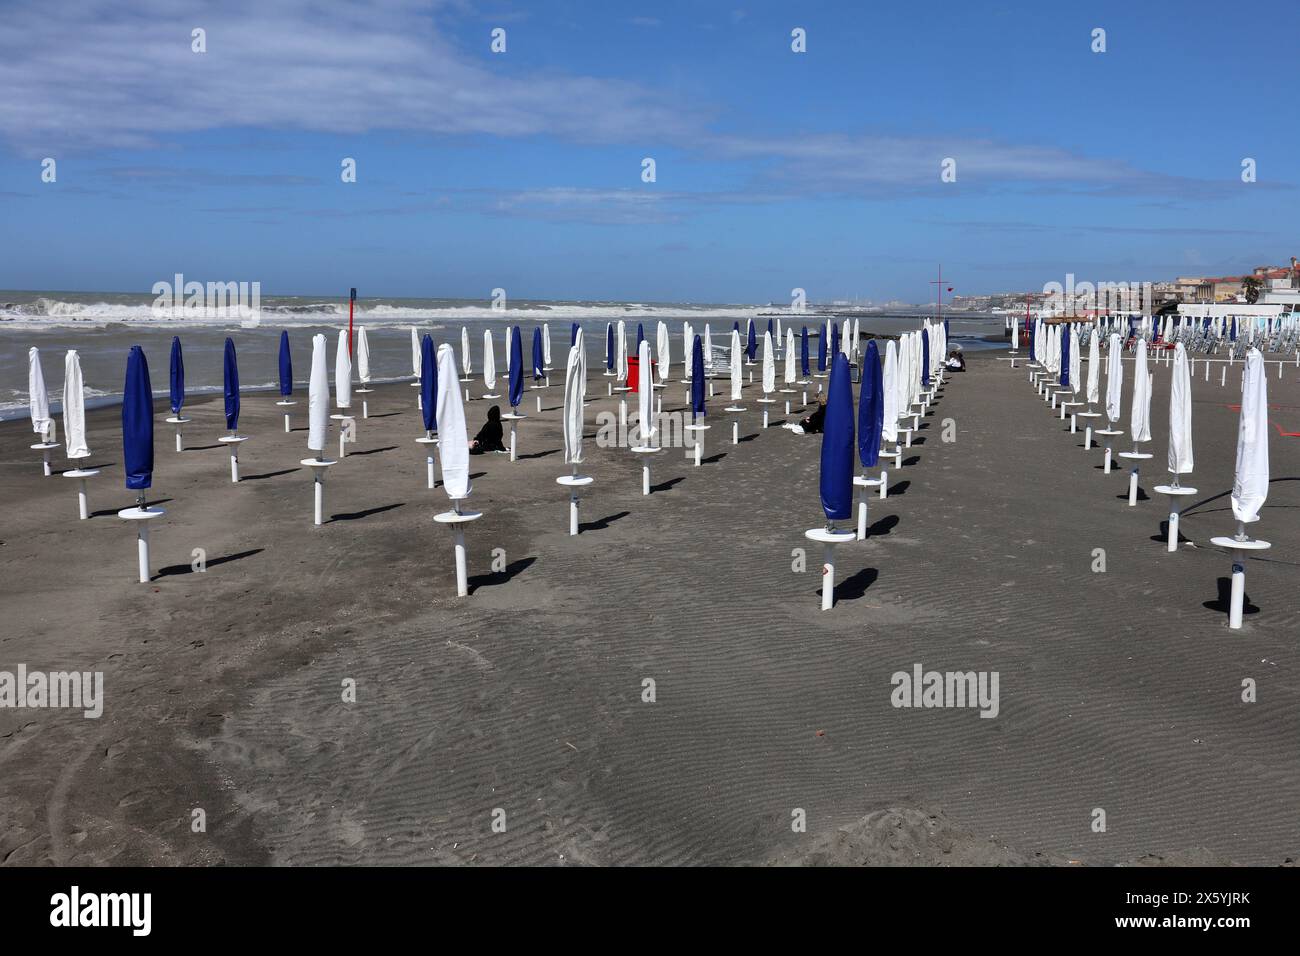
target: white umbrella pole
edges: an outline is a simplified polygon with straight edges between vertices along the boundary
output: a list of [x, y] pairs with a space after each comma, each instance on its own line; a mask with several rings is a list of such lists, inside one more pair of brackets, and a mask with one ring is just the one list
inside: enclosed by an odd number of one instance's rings
[[86, 479], [83, 477], [78, 480], [78, 490], [79, 516], [80, 520], [87, 520], [89, 516], [88, 509], [88, 492]]
[[869, 493], [868, 486], [864, 483], [862, 486], [862, 491], [858, 509], [857, 540], [861, 541], [866, 539], [867, 526], [869, 510], [868, 505], [868, 497]]
[[247, 436], [241, 436], [234, 434], [218, 438], [219, 442], [226, 444], [229, 448], [231, 469], [231, 479], [232, 483], [236, 483], [240, 482], [239, 469], [238, 451], [241, 444], [247, 440]]
[[157, 508], [147, 508], [144, 503], [144, 496], [141, 494], [135, 507], [124, 509], [118, 512], [119, 517], [134, 522], [137, 530], [138, 579], [139, 583], [148, 583], [150, 579], [150, 557], [148, 524], [151, 519], [162, 516], [165, 512]]

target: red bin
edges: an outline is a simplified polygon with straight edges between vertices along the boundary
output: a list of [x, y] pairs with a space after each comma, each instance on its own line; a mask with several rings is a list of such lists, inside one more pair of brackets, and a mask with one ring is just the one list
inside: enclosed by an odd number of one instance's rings
[[627, 358], [628, 372], [628, 385], [633, 393], [639, 391], [639, 356], [630, 356]]

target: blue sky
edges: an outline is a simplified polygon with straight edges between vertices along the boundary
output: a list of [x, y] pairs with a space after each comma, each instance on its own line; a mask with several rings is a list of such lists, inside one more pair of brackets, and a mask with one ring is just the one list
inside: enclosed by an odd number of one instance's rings
[[[876, 3], [546, 2], [179, 3], [67, 1], [52, 18], [45, 3], [5, 2], [0, 57], [0, 288], [141, 291], [177, 272], [202, 281], [261, 281], [264, 294], [346, 294], [485, 298], [498, 286], [512, 297], [719, 302], [787, 301], [797, 285], [814, 301], [856, 297], [926, 301], [938, 262], [959, 293], [1038, 288], [1071, 272], [1088, 281], [1130, 281], [1233, 272], [1298, 255], [1294, 83], [1300, 51], [1300, 5], [1265, 2], [1239, 14], [1216, 3]], [[342, 158], [356, 158], [357, 183], [340, 181]], [[791, 52], [791, 29], [807, 30], [807, 53]], [[43, 158], [57, 160], [57, 183], [40, 182]], [[206, 29], [207, 53], [191, 52], [192, 28]], [[1244, 157], [1256, 160], [1258, 182], [1240, 181]], [[957, 182], [940, 182], [940, 162], [955, 159]], [[490, 52], [490, 32], [506, 30], [506, 53]], [[655, 159], [657, 182], [641, 182], [642, 158]], [[1106, 53], [1092, 53], [1092, 30], [1106, 30]]]

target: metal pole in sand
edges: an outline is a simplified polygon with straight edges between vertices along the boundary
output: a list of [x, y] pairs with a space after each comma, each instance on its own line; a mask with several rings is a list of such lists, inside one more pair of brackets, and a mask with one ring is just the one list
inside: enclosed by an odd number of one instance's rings
[[415, 441], [425, 446], [426, 454], [427, 480], [427, 488], [432, 491], [436, 486], [435, 478], [435, 465], [434, 446], [438, 444], [439, 439], [434, 436], [432, 431], [427, 431], [425, 437], [416, 439]]
[[577, 474], [577, 464], [573, 464], [571, 475], [560, 476], [556, 479], [557, 483], [569, 489], [570, 493], [569, 520], [569, 536], [575, 536], [579, 534], [579, 489], [591, 485], [594, 481], [593, 477]]
[[694, 435], [694, 467], [700, 467], [702, 463], [702, 454], [704, 438], [704, 431], [708, 430], [711, 426], [703, 424], [692, 423], [683, 427], [685, 431], [690, 432]]
[[238, 483], [240, 479], [239, 476], [239, 466], [238, 455], [239, 445], [248, 440], [248, 436], [242, 436], [232, 433], [232, 434], [220, 437], [219, 442], [228, 445], [230, 455], [231, 473], [231, 479], [232, 483]]
[[526, 415], [511, 412], [501, 415], [501, 419], [510, 422], [509, 460], [514, 463], [517, 459], [517, 438], [516, 429], [518, 421], [526, 419]]
[[458, 597], [468, 596], [467, 562], [464, 532], [464, 524], [481, 518], [482, 512], [461, 511], [461, 498], [453, 498], [453, 511], [441, 513], [434, 516], [435, 522], [448, 525], [452, 528], [454, 538], [455, 568]]
[[1153, 455], [1149, 453], [1141, 453], [1138, 449], [1139, 442], [1134, 441], [1134, 451], [1118, 453], [1120, 457], [1134, 462], [1130, 475], [1128, 505], [1131, 507], [1136, 506], [1137, 502], [1139, 475], [1139, 461], [1151, 459]]
[[726, 412], [733, 415], [732, 424], [733, 422], [733, 446], [738, 445], [739, 435], [739, 420], [738, 416], [745, 411], [745, 407], [732, 405], [725, 408]]
[[330, 414], [330, 419], [339, 421], [339, 459], [346, 458], [346, 443], [355, 442], [355, 417], [340, 413]]
[[72, 469], [62, 473], [62, 477], [78, 480], [78, 492], [79, 514], [80, 520], [87, 520], [89, 516], [87, 479], [98, 475], [100, 471], [93, 469]]
[[[354, 394], [366, 395], [373, 392], [374, 390], [362, 386], [354, 390]], [[368, 400], [363, 397], [363, 419], [368, 419]]]
[[43, 475], [49, 478], [52, 474], [52, 470], [50, 456], [50, 452], [54, 449], [60, 447], [60, 443], [45, 441], [30, 445], [33, 450], [38, 450], [42, 452], [43, 460]]
[[[178, 416], [170, 416], [164, 422], [175, 425], [175, 449], [178, 453], [184, 450], [181, 425], [188, 423], [191, 419]], [[286, 412], [286, 432], [289, 432], [288, 421], [288, 416]]]
[[650, 455], [657, 453], [662, 450], [661, 448], [642, 445], [629, 449], [633, 453], [642, 456], [642, 496], [650, 496], [651, 490]]
[[834, 603], [834, 577], [835, 573], [834, 556], [834, 549], [836, 545], [855, 539], [854, 531], [840, 530], [836, 529], [832, 521], [823, 528], [811, 529], [805, 532], [806, 538], [824, 544], [824, 556], [822, 572], [821, 607], [823, 611], [831, 609]]
[[865, 474], [853, 477], [853, 484], [862, 489], [858, 510], [857, 541], [865, 540], [867, 536], [869, 488], [880, 488], [879, 497], [883, 499], [886, 495], [887, 470], [882, 470], [878, 479], [869, 477]]
[[146, 507], [143, 494], [138, 499], [135, 507], [120, 510], [118, 514], [119, 518], [134, 522], [137, 530], [138, 577], [139, 583], [148, 583], [150, 579], [150, 558], [148, 521], [166, 514], [162, 509]]
[[1246, 551], [1262, 551], [1271, 548], [1270, 542], [1249, 538], [1245, 529], [1245, 522], [1239, 521], [1237, 534], [1233, 537], [1219, 536], [1211, 539], [1212, 545], [1230, 550], [1232, 554], [1232, 563], [1229, 620], [1230, 629], [1241, 629], [1244, 606], [1245, 582], [1245, 568], [1244, 563]]
[[[1101, 413], [1092, 411], [1089, 405], [1089, 410], [1077, 413], [1076, 417], [1086, 419], [1085, 436], [1085, 451], [1090, 450], [1092, 442], [1093, 431], [1092, 427], [1091, 420], [1095, 418], [1101, 417]], [[1076, 429], [1072, 425], [1072, 432]]]
[[1098, 430], [1095, 434], [1104, 438], [1105, 440], [1104, 474], [1109, 475], [1112, 469], [1113, 455], [1112, 439], [1117, 436], [1122, 435], [1124, 431], [1111, 428]]
[[1176, 506], [1177, 497], [1197, 494], [1197, 488], [1179, 486], [1179, 474], [1174, 472], [1172, 484], [1155, 486], [1154, 491], [1165, 495], [1170, 496], [1170, 509], [1168, 521], [1167, 544], [1167, 552], [1176, 552], [1179, 539], [1178, 527], [1179, 521], [1179, 512]]
[[328, 467], [335, 465], [336, 461], [316, 458], [301, 460], [301, 464], [310, 468], [312, 472], [314, 493], [314, 525], [319, 526], [323, 524], [324, 497], [324, 485]]

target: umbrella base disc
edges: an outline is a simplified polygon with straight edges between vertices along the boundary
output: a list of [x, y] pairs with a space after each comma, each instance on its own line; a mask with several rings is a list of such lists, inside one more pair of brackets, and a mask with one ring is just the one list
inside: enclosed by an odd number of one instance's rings
[[463, 512], [450, 511], [434, 515], [435, 522], [443, 524], [458, 524], [470, 522], [478, 519], [482, 517], [482, 512], [467, 511]]
[[87, 478], [95, 476], [99, 474], [99, 470], [93, 469], [81, 470], [83, 469], [73, 469], [61, 473], [64, 478]]
[[1212, 538], [1210, 542], [1214, 546], [1232, 550], [1251, 551], [1261, 551], [1271, 548], [1271, 542], [1254, 539], [1239, 541], [1235, 537], [1221, 536]]
[[1152, 489], [1158, 493], [1173, 496], [1178, 496], [1193, 495], [1198, 493], [1196, 488], [1182, 486], [1158, 485]]
[[856, 540], [856, 532], [851, 530], [838, 530], [829, 531], [824, 528], [818, 528], [805, 531], [805, 537], [810, 540], [828, 544], [838, 544]]
[[162, 516], [166, 513], [163, 509], [150, 507], [142, 508], [133, 506], [125, 509], [119, 510], [118, 517], [127, 520], [146, 520]]
[[242, 436], [237, 435], [233, 436], [223, 436], [218, 439], [219, 442], [229, 444], [234, 444], [241, 443], [248, 440], [250, 436]]
[[1153, 454], [1137, 452], [1118, 452], [1118, 457], [1131, 460], [1147, 460], [1153, 458]]
[[567, 475], [558, 477], [556, 480], [560, 485], [571, 487], [581, 487], [589, 485], [594, 482], [594, 477], [583, 475]]
[[853, 480], [853, 485], [861, 487], [878, 487], [881, 483], [879, 478], [868, 478], [864, 476], [855, 476]]
[[[183, 424], [191, 422], [192, 420], [188, 418], [178, 417], [173, 416], [165, 419], [165, 423], [172, 424]], [[279, 404], [286, 404], [284, 403], [276, 403]], [[287, 404], [293, 404], [292, 402]]]
[[664, 450], [658, 447], [644, 446], [635, 446], [630, 449], [631, 452], [635, 454], [648, 454], [657, 453]]

